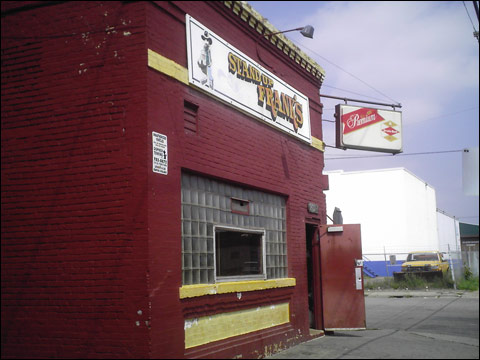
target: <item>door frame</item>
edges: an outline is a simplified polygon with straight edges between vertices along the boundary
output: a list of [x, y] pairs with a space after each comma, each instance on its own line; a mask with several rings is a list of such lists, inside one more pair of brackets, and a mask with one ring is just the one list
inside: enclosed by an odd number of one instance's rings
[[[311, 328], [310, 317], [310, 311], [313, 311], [313, 329], [323, 330], [324, 326], [323, 323], [323, 312], [322, 289], [320, 255], [320, 224], [306, 221], [305, 225], [307, 258], [307, 283], [308, 292], [309, 296], [312, 291], [313, 303], [313, 308], [310, 303], [310, 299], [308, 299], [309, 321], [309, 325]], [[310, 260], [308, 260], [308, 253], [310, 253]]]

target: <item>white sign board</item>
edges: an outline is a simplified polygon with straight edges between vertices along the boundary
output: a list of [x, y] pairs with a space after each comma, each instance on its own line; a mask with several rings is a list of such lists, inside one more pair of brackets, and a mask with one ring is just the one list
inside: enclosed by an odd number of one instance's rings
[[464, 149], [462, 157], [462, 181], [463, 191], [465, 195], [470, 196], [479, 196], [479, 147], [471, 147], [473, 148]]
[[299, 92], [241, 52], [187, 14], [186, 18], [187, 30], [187, 46], [189, 82], [204, 91], [222, 100], [228, 104], [258, 119], [307, 143], [311, 143], [311, 135], [308, 97]]
[[383, 152], [395, 153], [399, 153], [403, 151], [402, 138], [402, 113], [397, 111], [369, 108], [347, 105], [337, 105], [335, 114], [336, 118], [336, 146], [340, 148], [345, 148]]
[[153, 162], [153, 172], [165, 175], [169, 174], [168, 173], [168, 153], [167, 140], [167, 136], [156, 132], [152, 132], [153, 147], [153, 152], [152, 156]]

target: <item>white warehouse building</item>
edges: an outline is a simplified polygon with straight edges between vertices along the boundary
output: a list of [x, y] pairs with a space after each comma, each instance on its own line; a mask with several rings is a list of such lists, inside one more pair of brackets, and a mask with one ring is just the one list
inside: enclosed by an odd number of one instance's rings
[[439, 251], [447, 253], [449, 252], [461, 252], [460, 229], [460, 222], [456, 218], [449, 215], [444, 212], [444, 211], [437, 209], [437, 225], [438, 231]]
[[325, 172], [329, 177], [329, 189], [326, 193], [327, 211], [331, 218], [335, 208], [340, 209], [344, 224], [361, 224], [362, 248], [364, 259], [364, 269], [366, 275], [375, 276], [392, 276], [393, 271], [400, 271], [401, 264], [405, 259], [408, 252], [415, 251], [439, 251], [448, 253], [450, 246], [450, 251], [457, 251], [460, 247], [458, 221], [442, 212], [437, 211], [435, 188], [430, 185], [406, 169], [402, 168], [387, 169], [347, 172], [341, 170]]

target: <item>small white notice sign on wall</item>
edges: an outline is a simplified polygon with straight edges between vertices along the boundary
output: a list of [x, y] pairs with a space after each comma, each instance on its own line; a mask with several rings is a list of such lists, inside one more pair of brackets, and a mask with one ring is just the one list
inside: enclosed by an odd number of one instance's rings
[[168, 173], [168, 153], [167, 140], [167, 136], [156, 132], [152, 132], [153, 146], [153, 172], [165, 175], [169, 174]]

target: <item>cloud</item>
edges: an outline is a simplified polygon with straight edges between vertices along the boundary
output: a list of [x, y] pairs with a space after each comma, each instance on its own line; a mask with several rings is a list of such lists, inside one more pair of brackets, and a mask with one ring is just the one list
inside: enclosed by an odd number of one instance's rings
[[[412, 2], [389, 1], [379, 2], [301, 1], [285, 2], [260, 2], [259, 6], [279, 29], [289, 29], [308, 24], [315, 26], [314, 39], [306, 39], [296, 32], [286, 34], [326, 70], [326, 79], [320, 93], [387, 103], [401, 102], [403, 115], [404, 155], [462, 149], [466, 147], [478, 146], [479, 136], [479, 63], [478, 40], [473, 37], [473, 28], [462, 1]], [[346, 171], [404, 167], [426, 181], [436, 189], [438, 207], [464, 221], [478, 223], [478, 197], [466, 197], [461, 190], [461, 152], [455, 152], [413, 156], [389, 155], [365, 151], [335, 149], [335, 125], [324, 121], [322, 138], [327, 144], [325, 170], [342, 169]], [[323, 120], [333, 120], [334, 106], [344, 101], [321, 98], [324, 108]], [[465, 2], [478, 29], [471, 2]]]
[[[454, 95], [478, 89], [478, 44], [472, 33], [472, 27], [461, 2], [328, 2], [300, 23], [311, 23], [315, 28], [315, 40], [311, 42], [301, 39], [302, 47], [310, 49], [315, 53], [309, 53], [326, 71], [325, 84], [378, 98], [383, 96], [337, 67], [341, 67], [389, 97], [401, 103], [409, 114], [408, 121], [414, 122], [440, 115], [445, 111], [444, 107], [451, 106], [456, 102]], [[324, 93], [339, 93], [326, 87]], [[314, 54], [318, 54], [335, 64], [333, 65]], [[390, 102], [388, 98], [383, 97], [384, 102]]]

